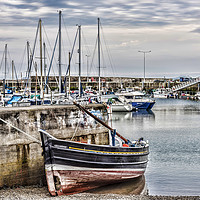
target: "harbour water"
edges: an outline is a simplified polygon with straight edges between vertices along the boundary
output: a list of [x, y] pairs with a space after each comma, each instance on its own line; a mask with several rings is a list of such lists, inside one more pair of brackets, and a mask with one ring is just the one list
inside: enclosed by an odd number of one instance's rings
[[191, 100], [169, 99], [156, 99], [156, 103], [151, 112], [143, 111], [128, 113], [113, 113], [110, 123], [120, 133], [131, 140], [138, 139], [142, 137], [149, 140], [150, 148], [149, 163], [145, 174], [147, 187], [150, 195], [170, 195], [174, 196], [181, 195], [200, 196], [200, 118], [200, 102], [190, 101]]

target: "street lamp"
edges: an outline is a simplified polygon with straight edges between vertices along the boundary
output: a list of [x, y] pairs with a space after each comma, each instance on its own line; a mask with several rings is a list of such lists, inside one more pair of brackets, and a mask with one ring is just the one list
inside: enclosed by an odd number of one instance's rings
[[146, 53], [150, 53], [151, 51], [152, 50], [148, 51], [137, 51], [144, 54], [144, 84], [145, 82], [145, 55]]

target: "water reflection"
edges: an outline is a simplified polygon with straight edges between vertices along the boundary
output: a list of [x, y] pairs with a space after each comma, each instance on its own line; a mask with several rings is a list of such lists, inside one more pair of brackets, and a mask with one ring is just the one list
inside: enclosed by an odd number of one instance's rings
[[200, 195], [200, 155], [200, 148], [199, 144], [200, 134], [199, 130], [200, 128], [200, 102], [196, 102], [187, 100], [173, 99], [157, 99], [153, 111], [147, 112], [149, 111], [139, 110], [138, 112], [126, 113], [113, 113], [111, 120], [114, 128], [122, 135], [132, 141], [133, 140], [142, 137], [149, 140], [150, 148], [149, 161], [145, 175], [150, 195]]
[[145, 186], [146, 186], [145, 181], [145, 177], [143, 174], [142, 176], [132, 179], [123, 182], [112, 184], [95, 189], [93, 189], [85, 192], [87, 193], [104, 194], [122, 194], [126, 195], [129, 194], [138, 195], [142, 193], [147, 193], [147, 190]]
[[141, 110], [130, 112], [116, 112], [112, 114], [109, 114], [108, 119], [111, 121], [117, 121], [132, 120], [135, 118], [139, 119], [148, 118], [155, 118], [155, 115], [153, 111], [151, 110], [145, 110], [141, 109]]
[[142, 109], [135, 112], [132, 112], [132, 117], [143, 117], [141, 118], [146, 117], [151, 117], [155, 118], [155, 115], [153, 111], [151, 110], [146, 110]]

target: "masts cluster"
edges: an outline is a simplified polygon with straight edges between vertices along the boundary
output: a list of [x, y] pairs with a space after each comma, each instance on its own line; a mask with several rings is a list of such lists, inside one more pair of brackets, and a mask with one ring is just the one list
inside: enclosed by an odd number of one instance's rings
[[[54, 56], [57, 42], [59, 46], [58, 51], [58, 71], [59, 75], [58, 82], [58, 92], [63, 93], [65, 88], [65, 94], [70, 93], [70, 72], [71, 62], [73, 54], [76, 41], [78, 41], [78, 65], [79, 85], [78, 83], [79, 91], [79, 97], [81, 97], [82, 91], [81, 81], [82, 69], [81, 62], [82, 64], [82, 51], [81, 38], [82, 40], [81, 31], [81, 25], [77, 25], [77, 31], [74, 44], [70, 53], [69, 51], [69, 62], [63, 84], [62, 79], [62, 55], [61, 51], [62, 47], [62, 25], [61, 21], [62, 17], [62, 11], [59, 11], [59, 27], [57, 36], [52, 54], [52, 58], [51, 59], [49, 68], [47, 68], [46, 59], [46, 45], [42, 38], [43, 32], [42, 20], [40, 18], [38, 24], [34, 43], [32, 51], [30, 45], [29, 41], [27, 41], [27, 45], [26, 49], [27, 53], [27, 65], [28, 65], [26, 73], [26, 79], [24, 82], [24, 94], [31, 91], [31, 74], [32, 68], [35, 68], [36, 79], [35, 82], [36, 82], [35, 93], [37, 93], [39, 83], [40, 95], [43, 99], [44, 93], [48, 92], [48, 84], [50, 71], [52, 67], [53, 58]], [[97, 38], [98, 44], [97, 42], [98, 58], [98, 86], [99, 96], [101, 93], [101, 58], [100, 51], [101, 53], [100, 36], [100, 20], [98, 17], [98, 33]], [[39, 68], [40, 74], [38, 74], [38, 69], [37, 64], [34, 60], [35, 56], [37, 39], [39, 36]], [[4, 78], [6, 81], [7, 77], [7, 43], [5, 46], [5, 69]], [[87, 56], [87, 77], [88, 75], [88, 59], [89, 55], [85, 55]], [[13, 68], [12, 71], [14, 75], [14, 61], [12, 61]], [[67, 77], [68, 74], [68, 92], [67, 89], [67, 83], [66, 85]], [[12, 79], [14, 78], [12, 74]]]

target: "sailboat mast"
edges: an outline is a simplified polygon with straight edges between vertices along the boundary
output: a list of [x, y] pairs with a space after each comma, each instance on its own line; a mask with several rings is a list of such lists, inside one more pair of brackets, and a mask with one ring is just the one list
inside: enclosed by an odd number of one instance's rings
[[79, 57], [79, 97], [81, 97], [81, 26], [80, 25], [78, 26], [79, 32], [79, 51], [78, 49]]
[[30, 64], [30, 60], [29, 51], [30, 53], [29, 49], [30, 45], [29, 47], [29, 41], [27, 41], [27, 62], [28, 66], [27, 73], [28, 73]]
[[69, 51], [69, 97], [70, 95], [70, 89], [71, 85], [70, 74], [70, 69], [71, 65], [70, 67], [71, 63], [70, 64], [71, 60], [71, 55]]
[[36, 75], [36, 79], [35, 92], [35, 102], [37, 106], [37, 63], [35, 61], [35, 69]]
[[[46, 84], [46, 70], [47, 66], [46, 65], [46, 45], [44, 41], [43, 45], [44, 51], [44, 80]], [[45, 91], [44, 91], [45, 93], [47, 92]]]
[[100, 20], [98, 17], [98, 67], [99, 71], [98, 69], [99, 75], [99, 96], [100, 94], [100, 84], [101, 86], [100, 79]]
[[7, 64], [7, 43], [5, 46], [5, 80], [6, 82], [6, 78]]
[[61, 72], [62, 74], [61, 69], [61, 11], [59, 11], [59, 59], [58, 57], [59, 63], [59, 93], [63, 92], [61, 90], [62, 81], [61, 83], [62, 80], [61, 79]]
[[[31, 71], [29, 71], [30, 65], [30, 45], [28, 40], [27, 43], [27, 66], [28, 64], [27, 69], [27, 73], [26, 77], [28, 78], [28, 73], [30, 72], [31, 74]], [[31, 91], [31, 75], [29, 75], [30, 79], [29, 78], [28, 83], [30, 91]]]
[[42, 73], [43, 69], [42, 64], [42, 27], [41, 22], [42, 22], [40, 18], [39, 22], [40, 32], [40, 68], [41, 74], [40, 79], [41, 77], [40, 85], [41, 83], [40, 87], [40, 91], [42, 98], [43, 96], [43, 83], [42, 85], [43, 81], [42, 78], [43, 80], [43, 74]]
[[12, 59], [12, 91], [14, 87], [14, 61]]

